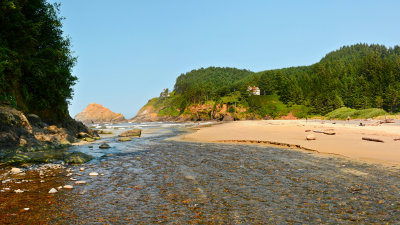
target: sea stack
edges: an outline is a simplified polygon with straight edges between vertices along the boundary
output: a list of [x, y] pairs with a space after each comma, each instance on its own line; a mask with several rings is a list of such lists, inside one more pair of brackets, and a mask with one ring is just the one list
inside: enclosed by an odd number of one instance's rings
[[83, 111], [79, 113], [74, 117], [76, 121], [77, 120], [80, 121], [86, 124], [99, 123], [115, 123], [127, 121], [121, 113], [115, 113], [110, 110], [107, 108], [99, 104], [94, 103], [90, 103]]

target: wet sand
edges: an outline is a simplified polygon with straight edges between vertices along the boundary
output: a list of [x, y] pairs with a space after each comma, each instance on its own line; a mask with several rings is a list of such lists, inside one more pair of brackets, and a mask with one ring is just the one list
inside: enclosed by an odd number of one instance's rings
[[[394, 141], [395, 138], [400, 138], [400, 125], [388, 124], [382, 124], [378, 125], [378, 121], [362, 121], [365, 126], [359, 126], [359, 121], [316, 121], [292, 120], [284, 121], [265, 120], [261, 121], [238, 121], [220, 124], [209, 127], [203, 127], [191, 133], [180, 136], [176, 140], [186, 141], [207, 142], [255, 143], [275, 145], [278, 146], [309, 150], [313, 150], [322, 153], [335, 154], [345, 156], [352, 159], [383, 163], [389, 165], [400, 165], [400, 141]], [[385, 141], [382, 143], [362, 140], [363, 137], [378, 139]], [[315, 135], [316, 139], [311, 141], [306, 140], [306, 136], [310, 134]], [[334, 132], [336, 135], [330, 135], [313, 132], [315, 131], [319, 132], [323, 131]]]

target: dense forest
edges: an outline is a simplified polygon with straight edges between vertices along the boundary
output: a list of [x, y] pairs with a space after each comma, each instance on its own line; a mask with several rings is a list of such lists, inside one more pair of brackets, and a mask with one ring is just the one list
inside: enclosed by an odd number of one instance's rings
[[[227, 104], [231, 106], [246, 108], [248, 112], [254, 113], [260, 117], [270, 116], [275, 117], [284, 115], [291, 111], [301, 118], [310, 115], [325, 115], [333, 110], [345, 107], [358, 110], [372, 108], [384, 109], [388, 112], [398, 112], [400, 103], [400, 46], [391, 48], [381, 45], [356, 44], [351, 46], [345, 46], [335, 51], [329, 53], [314, 65], [270, 70], [254, 73], [250, 71], [231, 68], [220, 68], [212, 67], [195, 70], [182, 74], [176, 79], [176, 83], [169, 99], [159, 99], [158, 106], [165, 109], [174, 115], [185, 112], [186, 107], [195, 104]], [[260, 88], [260, 96], [249, 95], [248, 86], [256, 86]]]
[[9, 104], [27, 113], [34, 113], [39, 115], [47, 122], [58, 122], [68, 115], [68, 102], [72, 97], [73, 92], [72, 87], [75, 83], [77, 78], [71, 74], [71, 70], [76, 60], [72, 55], [70, 51], [70, 43], [69, 39], [63, 36], [62, 25], [62, 19], [59, 15], [58, 4], [50, 4], [43, 0], [2, 0], [0, 4], [0, 104]]

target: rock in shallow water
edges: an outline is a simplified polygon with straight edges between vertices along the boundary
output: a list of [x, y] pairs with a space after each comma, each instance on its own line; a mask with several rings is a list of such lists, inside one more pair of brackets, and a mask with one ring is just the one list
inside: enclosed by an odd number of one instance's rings
[[127, 137], [122, 137], [117, 140], [121, 142], [131, 141], [131, 138]]
[[141, 135], [141, 129], [131, 129], [133, 130], [129, 130], [120, 134], [119, 137], [131, 137], [136, 136], [140, 137]]
[[104, 149], [112, 148], [109, 146], [111, 145], [106, 144], [108, 143], [104, 143], [100, 145], [99, 148]]
[[93, 156], [89, 155], [86, 154], [81, 152], [75, 151], [65, 156], [63, 160], [65, 163], [74, 164], [80, 164], [85, 163], [93, 159]]
[[66, 189], [73, 189], [73, 186], [71, 185], [64, 185], [63, 188]]
[[96, 172], [92, 172], [88, 175], [91, 176], [98, 176], [98, 173]]

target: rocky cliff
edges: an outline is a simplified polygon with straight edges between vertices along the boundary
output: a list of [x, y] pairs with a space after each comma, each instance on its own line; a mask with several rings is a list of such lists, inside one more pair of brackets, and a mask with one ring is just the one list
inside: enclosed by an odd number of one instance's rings
[[83, 111], [77, 114], [74, 118], [74, 119], [82, 122], [86, 124], [97, 123], [115, 123], [122, 122], [126, 121], [125, 117], [120, 113], [115, 113], [110, 110], [107, 108], [99, 104], [94, 103], [90, 103]]
[[[5, 105], [0, 105], [0, 165], [5, 164], [12, 164], [30, 162], [48, 162], [55, 154], [59, 155], [59, 159], [64, 159], [65, 157], [69, 157], [68, 152], [60, 151], [56, 151], [73, 143], [78, 141], [78, 134], [83, 133], [93, 137], [98, 137], [98, 134], [94, 131], [86, 127], [83, 123], [75, 121], [70, 117], [65, 117], [61, 124], [54, 125], [50, 125], [42, 121], [40, 117], [34, 114], [26, 114], [12, 107]], [[55, 151], [53, 155], [50, 153], [53, 149]]]

